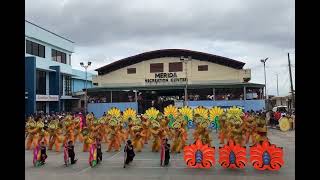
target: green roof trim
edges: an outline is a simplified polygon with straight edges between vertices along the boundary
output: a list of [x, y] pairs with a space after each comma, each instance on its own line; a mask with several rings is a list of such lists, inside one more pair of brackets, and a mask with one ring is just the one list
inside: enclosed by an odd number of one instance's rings
[[[108, 86], [89, 88], [88, 88], [87, 92], [94, 92], [113, 91], [132, 90], [159, 90], [178, 89], [182, 89], [186, 88], [184, 84], [180, 84], [176, 85], [147, 85], [143, 86], [139, 85], [131, 86], [119, 86], [115, 85], [114, 87]], [[259, 88], [263, 88], [264, 86], [263, 84], [249, 83], [217, 83], [213, 84], [188, 84], [188, 89], [194, 89], [213, 88], [239, 88], [248, 87]]]

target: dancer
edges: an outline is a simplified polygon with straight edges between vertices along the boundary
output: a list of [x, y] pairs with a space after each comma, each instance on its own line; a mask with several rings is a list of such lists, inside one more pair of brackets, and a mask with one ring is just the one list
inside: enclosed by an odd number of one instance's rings
[[71, 161], [71, 164], [75, 164], [77, 161], [77, 159], [75, 159], [75, 155], [73, 141], [69, 141], [68, 144], [68, 155]]
[[34, 148], [36, 148], [38, 145], [39, 134], [36, 121], [31, 117], [29, 117], [27, 122], [26, 125], [26, 130], [28, 134], [27, 136], [26, 149], [29, 150], [33, 147]]
[[243, 128], [244, 130], [244, 124], [242, 119], [240, 118], [244, 116], [244, 114], [240, 108], [233, 107], [227, 110], [227, 126], [228, 136], [229, 140], [233, 140], [235, 143], [241, 145], [239, 146], [243, 146], [244, 145], [244, 141], [243, 137], [244, 133]]
[[60, 151], [61, 145], [61, 144], [63, 141], [62, 128], [60, 126], [58, 119], [51, 121], [48, 126], [50, 136], [49, 139], [49, 143], [48, 150], [52, 150], [53, 146], [55, 146], [55, 151], [58, 152]]
[[170, 144], [168, 142], [168, 138], [165, 138], [163, 142], [164, 142], [164, 146], [163, 144], [165, 151], [164, 167], [165, 165], [166, 167], [169, 163], [170, 157]]
[[97, 138], [96, 141], [97, 155], [97, 163], [100, 163], [102, 160], [102, 156], [103, 152], [102, 154], [101, 142], [99, 138]]
[[44, 142], [45, 141], [42, 141], [40, 147], [41, 159], [41, 163], [42, 165], [45, 164], [45, 160], [47, 159], [46, 146]]
[[126, 154], [125, 166], [126, 165], [127, 165], [132, 162], [135, 156], [134, 147], [132, 144], [131, 140], [128, 140], [126, 145], [124, 149], [124, 151]]

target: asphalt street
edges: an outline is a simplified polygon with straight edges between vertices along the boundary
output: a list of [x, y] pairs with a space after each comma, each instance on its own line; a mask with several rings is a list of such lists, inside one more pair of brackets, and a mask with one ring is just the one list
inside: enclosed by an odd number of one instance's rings
[[[147, 179], [154, 180], [189, 180], [193, 179], [210, 180], [214, 179], [235, 180], [249, 180], [253, 179], [258, 180], [270, 179], [275, 180], [290, 180], [295, 179], [295, 131], [284, 132], [274, 129], [269, 129], [268, 135], [270, 142], [284, 148], [284, 156], [285, 164], [280, 170], [275, 172], [271, 171], [261, 171], [255, 170], [249, 162], [244, 169], [224, 169], [217, 163], [218, 157], [218, 149], [219, 145], [215, 131], [213, 133], [213, 143], [216, 148], [215, 153], [216, 165], [209, 169], [192, 169], [187, 167], [183, 159], [183, 153], [177, 154], [171, 154], [170, 166], [166, 167], [160, 167], [160, 153], [151, 152], [151, 148], [152, 140], [143, 148], [142, 152], [137, 153], [135, 158], [131, 165], [127, 166], [127, 168], [123, 168], [124, 153], [123, 152], [123, 144], [120, 152], [105, 152], [106, 147], [103, 143], [103, 159], [102, 163], [93, 168], [90, 167], [88, 161], [89, 153], [85, 152], [81, 152], [83, 144], [77, 143], [75, 149], [78, 162], [66, 168], [63, 161], [63, 151], [58, 153], [50, 151], [47, 152], [48, 158], [45, 165], [40, 167], [34, 167], [32, 163], [32, 151], [25, 151], [25, 172], [26, 180], [103, 180], [116, 180], [114, 179], [125, 180]], [[193, 140], [190, 131], [188, 143], [192, 143]], [[249, 155], [249, 148], [247, 148], [247, 155]]]

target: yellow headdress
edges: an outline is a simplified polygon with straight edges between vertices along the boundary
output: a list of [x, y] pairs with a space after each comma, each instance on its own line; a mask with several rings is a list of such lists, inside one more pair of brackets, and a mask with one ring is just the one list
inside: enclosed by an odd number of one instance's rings
[[193, 112], [191, 108], [186, 106], [185, 106], [181, 108], [180, 107], [179, 111], [181, 114], [183, 118], [183, 119], [189, 121], [187, 120], [192, 120], [193, 118]]
[[227, 112], [227, 117], [229, 122], [235, 125], [240, 125], [243, 123], [243, 119], [242, 121], [241, 116], [243, 116], [243, 113], [241, 109], [234, 106], [233, 107], [228, 109]]
[[194, 109], [194, 115], [199, 115], [201, 118], [206, 119], [208, 118], [208, 109], [207, 109], [203, 107], [198, 107]]
[[170, 105], [164, 108], [164, 116], [168, 118], [170, 120], [168, 124], [170, 126], [168, 127], [173, 127], [173, 123], [175, 122], [177, 117], [178, 117], [178, 109], [174, 106]]
[[112, 117], [119, 118], [121, 115], [121, 113], [119, 109], [114, 107], [110, 109], [109, 109], [107, 113], [108, 114], [112, 116]]
[[159, 114], [159, 110], [156, 109], [152, 107], [147, 110], [146, 111], [144, 115], [148, 118], [146, 119], [152, 120], [156, 120]]
[[40, 120], [38, 121], [36, 126], [38, 127], [36, 128], [43, 128], [44, 127], [44, 123], [42, 119], [38, 119]]
[[211, 120], [212, 120], [216, 119], [214, 118], [218, 116], [219, 118], [223, 113], [223, 109], [219, 107], [213, 107], [215, 108], [211, 108], [209, 111], [209, 115]]
[[48, 125], [48, 127], [50, 130], [54, 130], [58, 128], [58, 123], [60, 123], [56, 120], [51, 121]]
[[164, 108], [164, 115], [170, 119], [174, 119], [177, 118], [178, 114], [178, 110], [177, 107], [170, 105]]
[[136, 111], [135, 110], [131, 108], [127, 108], [123, 113], [123, 121], [128, 122], [130, 118], [132, 120], [135, 119], [136, 119]]
[[233, 117], [239, 117], [243, 116], [243, 114], [242, 109], [238, 108], [234, 106], [233, 107], [228, 109], [227, 112], [227, 117], [230, 117], [228, 118]]
[[37, 125], [36, 121], [31, 117], [29, 117], [27, 122], [26, 125], [27, 128], [35, 128]]

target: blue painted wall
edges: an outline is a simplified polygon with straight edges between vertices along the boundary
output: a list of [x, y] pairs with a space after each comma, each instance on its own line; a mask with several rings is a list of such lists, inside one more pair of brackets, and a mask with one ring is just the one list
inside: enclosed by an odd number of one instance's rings
[[26, 90], [28, 93], [28, 99], [26, 100], [25, 109], [27, 115], [29, 115], [33, 114], [36, 110], [36, 58], [34, 57], [25, 57], [25, 86]]
[[93, 112], [95, 116], [96, 117], [100, 117], [108, 110], [113, 107], [117, 107], [118, 108], [122, 111], [123, 111], [128, 108], [132, 108], [138, 111], [138, 104], [135, 102], [126, 102], [124, 103], [89, 103], [88, 106], [88, 112]]
[[245, 104], [245, 109], [246, 111], [250, 111], [251, 109], [255, 111], [257, 111], [265, 109], [265, 100], [246, 100], [244, 104]]
[[[216, 106], [218, 106], [224, 108], [228, 108], [234, 106], [242, 107], [246, 111], [254, 110], [255, 111], [263, 110], [265, 107], [265, 101], [263, 100], [245, 100], [247, 101], [241, 100], [231, 100], [227, 101], [221, 100], [223, 101], [218, 100], [220, 101], [189, 101], [189, 103], [188, 103], [190, 107], [195, 108], [199, 106], [203, 106], [209, 108]], [[138, 111], [138, 104], [135, 102], [125, 102], [121, 103], [89, 103], [88, 106], [88, 112], [92, 112], [94, 113], [96, 117], [101, 117], [103, 114], [105, 112], [112, 107], [116, 107], [123, 111], [127, 108], [132, 108]]]
[[[85, 88], [85, 80], [77, 79], [72, 79], [72, 92], [74, 92], [83, 91], [81, 90]], [[87, 88], [92, 88], [93, 86], [92, 87], [92, 83], [93, 82], [89, 81], [87, 83]]]
[[265, 107], [265, 101], [263, 100], [245, 100], [247, 101], [241, 100], [220, 100], [218, 101], [189, 101], [188, 103], [190, 107], [195, 108], [199, 106], [203, 106], [209, 108], [216, 106], [218, 106], [224, 108], [235, 106], [238, 106], [244, 108], [245, 111], [249, 111], [252, 110], [256, 111], [263, 110]]

